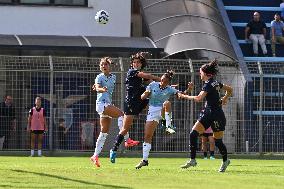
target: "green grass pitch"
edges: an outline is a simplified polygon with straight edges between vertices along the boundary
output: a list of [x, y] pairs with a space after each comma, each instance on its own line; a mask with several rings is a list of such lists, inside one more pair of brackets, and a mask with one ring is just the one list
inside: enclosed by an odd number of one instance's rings
[[209, 160], [197, 159], [199, 166], [185, 170], [178, 168], [181, 164], [185, 163], [186, 159], [180, 158], [149, 158], [149, 167], [144, 167], [139, 170], [135, 170], [134, 166], [141, 160], [137, 158], [118, 158], [116, 164], [111, 164], [107, 158], [101, 158], [101, 167], [97, 168], [92, 165], [87, 157], [12, 157], [2, 156], [0, 159], [0, 188], [91, 188], [116, 188], [120, 189], [143, 188], [149, 189], [162, 188], [181, 189], [179, 188], [206, 189], [275, 189], [284, 188], [284, 160], [256, 160], [232, 159], [231, 164], [225, 173], [218, 173], [217, 171], [221, 163], [221, 159]]

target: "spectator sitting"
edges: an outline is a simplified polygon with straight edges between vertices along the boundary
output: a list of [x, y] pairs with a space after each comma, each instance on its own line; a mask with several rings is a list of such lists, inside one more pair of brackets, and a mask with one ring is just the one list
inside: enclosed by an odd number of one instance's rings
[[67, 146], [68, 145], [67, 140], [67, 133], [71, 127], [73, 123], [73, 112], [72, 108], [68, 108], [69, 105], [66, 101], [63, 108], [60, 108], [56, 111], [60, 111], [59, 114], [59, 129], [58, 127], [59, 135], [59, 141], [60, 149], [65, 149]]
[[[262, 21], [260, 19], [260, 15], [258, 12], [254, 12], [253, 16], [253, 20], [250, 21], [247, 25], [245, 29], [245, 39], [247, 42], [249, 38], [252, 41], [253, 45], [253, 50], [254, 56], [258, 56], [258, 43], [259, 43], [262, 49], [264, 56], [267, 56], [267, 50], [265, 42], [266, 30], [266, 24]], [[250, 34], [249, 37], [248, 39], [248, 34]]]
[[284, 19], [284, 0], [282, 0], [282, 3], [280, 4], [281, 14], [282, 19]]
[[60, 118], [59, 121], [58, 136], [59, 134], [59, 148], [61, 149], [65, 149], [66, 147], [66, 136], [68, 129], [66, 126], [65, 121], [63, 118]]
[[284, 24], [282, 20], [281, 22], [280, 16], [277, 12], [274, 17], [274, 19], [271, 23], [271, 45], [272, 53], [275, 58], [276, 54], [276, 43], [284, 44], [284, 40], [283, 33], [282, 33], [284, 30]]

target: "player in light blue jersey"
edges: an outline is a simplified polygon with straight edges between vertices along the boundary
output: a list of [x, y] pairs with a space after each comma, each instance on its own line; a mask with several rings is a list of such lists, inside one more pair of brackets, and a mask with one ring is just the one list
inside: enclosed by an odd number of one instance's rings
[[[101, 58], [100, 65], [100, 69], [102, 73], [96, 76], [95, 83], [93, 86], [93, 90], [97, 91], [96, 110], [100, 116], [101, 131], [97, 139], [96, 148], [94, 154], [90, 159], [97, 167], [100, 167], [100, 163], [98, 157], [104, 145], [106, 138], [108, 134], [111, 123], [111, 118], [118, 118], [118, 125], [120, 130], [122, 128], [123, 116], [123, 112], [118, 108], [112, 105], [112, 96], [114, 89], [116, 81], [116, 76], [110, 72], [111, 59], [109, 57]], [[127, 134], [124, 138], [126, 140], [131, 140]]]
[[147, 118], [145, 126], [144, 136], [143, 151], [143, 158], [140, 163], [136, 165], [136, 169], [139, 169], [143, 166], [148, 166], [148, 158], [151, 147], [152, 138], [154, 134], [155, 130], [158, 125], [159, 121], [162, 119], [162, 115], [164, 111], [166, 115], [168, 114], [169, 116], [170, 108], [170, 103], [168, 100], [172, 95], [176, 95], [180, 93], [182, 93], [169, 85], [172, 78], [174, 74], [173, 71], [167, 71], [161, 78], [161, 82], [154, 82], [150, 83], [146, 89], [146, 91], [141, 95], [141, 99], [145, 99], [149, 98], [149, 106]]

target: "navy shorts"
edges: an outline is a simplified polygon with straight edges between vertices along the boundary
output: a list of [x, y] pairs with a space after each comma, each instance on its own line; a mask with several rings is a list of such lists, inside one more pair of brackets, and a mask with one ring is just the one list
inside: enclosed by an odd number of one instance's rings
[[147, 107], [149, 100], [147, 99], [143, 100], [134, 100], [126, 101], [124, 104], [124, 114], [127, 115], [138, 115]]
[[43, 134], [44, 132], [44, 130], [31, 130], [31, 133], [36, 134]]
[[207, 138], [210, 136], [213, 136], [213, 133], [204, 133], [200, 135]]
[[205, 108], [205, 109], [201, 111], [198, 121], [205, 127], [205, 130], [209, 128], [211, 125], [211, 127], [214, 133], [215, 132], [223, 131], [225, 130], [226, 120], [225, 115], [222, 109], [215, 109], [213, 110], [209, 108]]

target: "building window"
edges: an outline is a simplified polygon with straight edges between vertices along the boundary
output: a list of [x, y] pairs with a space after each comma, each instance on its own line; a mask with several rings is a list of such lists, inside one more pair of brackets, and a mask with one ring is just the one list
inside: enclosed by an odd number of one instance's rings
[[6, 4], [23, 5], [42, 5], [59, 6], [88, 6], [88, 0], [0, 0], [0, 4]]
[[56, 0], [54, 1], [55, 5], [81, 5], [81, 6], [85, 5], [85, 0]]
[[12, 4], [13, 2], [13, 0], [0, 0], [0, 3], [7, 4]]
[[50, 0], [20, 0], [20, 2], [18, 3], [23, 4], [49, 4], [50, 2]]

